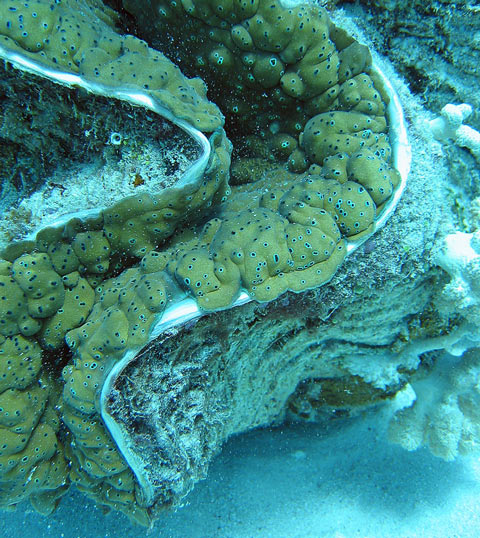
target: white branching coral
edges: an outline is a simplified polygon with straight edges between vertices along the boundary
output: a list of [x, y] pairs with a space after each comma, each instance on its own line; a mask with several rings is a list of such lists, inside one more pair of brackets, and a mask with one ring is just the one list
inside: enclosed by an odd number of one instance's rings
[[480, 443], [480, 350], [476, 348], [466, 353], [461, 358], [446, 354], [438, 360], [432, 370], [423, 378], [412, 383], [409, 389], [413, 388], [415, 400], [412, 405], [395, 413], [389, 427], [389, 438], [408, 450], [414, 450], [423, 446], [428, 447], [433, 454], [448, 461], [455, 459], [460, 454], [468, 454], [479, 450]]
[[428, 447], [433, 454], [446, 460], [452, 460], [460, 455], [480, 450], [480, 243], [480, 231], [466, 233], [457, 231], [446, 236], [433, 261], [451, 276], [450, 280], [442, 289], [435, 301], [438, 310], [448, 316], [458, 314], [463, 320], [458, 327], [445, 335], [411, 343], [402, 353], [418, 358], [436, 350], [437, 358], [431, 367], [422, 367], [402, 392], [397, 395], [396, 400], [402, 400], [394, 414], [389, 427], [389, 438], [408, 450], [414, 450], [423, 446]]
[[459, 146], [469, 149], [475, 158], [480, 162], [480, 132], [469, 126], [463, 123], [473, 112], [472, 107], [468, 104], [463, 103], [459, 105], [448, 104], [441, 109], [441, 116], [430, 121], [429, 126], [433, 135], [436, 140], [443, 142], [451, 140]]
[[434, 261], [452, 277], [443, 289], [438, 299], [438, 308], [446, 312], [455, 312], [469, 319], [471, 323], [480, 326], [480, 230], [473, 233], [455, 232], [445, 237], [443, 246]]

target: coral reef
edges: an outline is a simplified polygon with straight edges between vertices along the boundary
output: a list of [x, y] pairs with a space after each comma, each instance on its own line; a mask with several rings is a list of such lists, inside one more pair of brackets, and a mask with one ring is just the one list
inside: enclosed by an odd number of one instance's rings
[[478, 392], [480, 327], [479, 306], [479, 265], [480, 255], [479, 232], [468, 233], [458, 231], [445, 236], [440, 244], [434, 258], [435, 262], [450, 276], [450, 280], [436, 292], [433, 302], [438, 313], [448, 319], [457, 316], [454, 326], [446, 335], [411, 344], [417, 354], [420, 350], [426, 359], [405, 388], [404, 392], [408, 394], [407, 403], [394, 413], [389, 430], [390, 439], [408, 450], [414, 450], [425, 445], [434, 454], [448, 461], [455, 459], [458, 455], [477, 452], [479, 447]]
[[444, 238], [442, 247], [435, 258], [436, 263], [450, 275], [451, 279], [442, 290], [437, 301], [439, 310], [445, 312], [456, 312], [476, 325], [480, 325], [480, 313], [479, 309], [480, 301], [479, 290], [480, 274], [480, 232], [473, 233], [457, 232], [448, 235]]
[[[201, 153], [198, 143], [171, 122], [123, 101], [114, 102], [101, 96], [92, 94], [80, 88], [67, 88], [13, 68], [7, 63], [2, 74], [4, 84], [9, 84], [0, 128], [1, 148], [6, 154], [0, 178], [1, 189], [0, 208], [0, 248], [4, 248], [9, 242], [24, 239], [34, 230], [45, 226], [78, 208], [84, 211], [110, 205], [124, 197], [175, 185]], [[112, 132], [122, 136], [121, 145], [110, 144]], [[141, 133], [137, 130], [140, 123], [143, 127]], [[84, 173], [87, 166], [90, 173]]]
[[[134, 15], [140, 35], [175, 60], [187, 75], [200, 74], [208, 85], [211, 97], [225, 114], [227, 133], [237, 149], [234, 156], [240, 158], [265, 157], [265, 151], [279, 155], [275, 147], [279, 142], [288, 141], [280, 155], [297, 171], [305, 171], [309, 161], [299, 168], [304, 153], [309, 151], [299, 140], [307, 122], [319, 114], [317, 122], [332, 109], [335, 117], [339, 118], [338, 128], [349, 127], [349, 136], [361, 146], [379, 144], [376, 134], [385, 132], [383, 122], [385, 93], [380, 81], [370, 69], [371, 59], [369, 51], [331, 23], [323, 11], [304, 5], [286, 9], [278, 1], [269, 6], [259, 3], [248, 8], [234, 5], [227, 7], [200, 2], [187, 8], [161, 1], [151, 3], [123, 2], [125, 9]], [[363, 124], [370, 118], [370, 125], [351, 130], [357, 114], [363, 114]], [[342, 151], [341, 146], [327, 147], [322, 152], [332, 155]], [[247, 91], [249, 96], [248, 104], [244, 98]]]
[[[415, 393], [416, 402], [393, 414], [390, 437], [409, 449], [425, 445], [444, 459], [477, 447], [476, 417], [476, 350], [449, 376], [445, 373], [452, 361], [442, 359], [440, 350], [458, 354], [479, 344], [476, 335], [478, 232], [463, 235], [474, 254], [454, 253], [457, 236], [433, 246], [444, 226], [459, 227], [448, 205], [449, 185], [445, 163], [432, 161], [423, 129], [429, 119], [397, 81], [414, 122], [410, 133], [415, 139], [414, 178], [403, 194], [405, 163], [399, 161], [392, 135], [391, 96], [387, 82], [372, 65], [371, 51], [330, 20], [324, 9], [307, 4], [287, 8], [275, 1], [217, 3], [209, 0], [186, 2], [112, 2], [118, 13], [96, 0], [26, 1], [6, 0], [0, 4], [1, 53], [21, 74], [25, 69], [56, 83], [79, 85], [96, 94], [141, 105], [175, 123], [203, 145], [209, 159], [176, 180], [153, 189], [135, 174], [134, 197], [124, 194], [89, 213], [37, 230], [25, 241], [9, 241], [0, 264], [0, 404], [0, 506], [11, 506], [28, 499], [39, 512], [49, 514], [71, 484], [102, 505], [122, 512], [145, 526], [165, 508], [179, 506], [229, 435], [284, 420], [316, 420], [347, 415]], [[113, 153], [123, 145], [123, 133], [114, 128], [104, 137]], [[134, 21], [137, 37], [117, 33]], [[428, 401], [428, 383], [434, 383], [438, 392]], [[451, 295], [461, 287], [462, 303]]]
[[42, 372], [42, 350], [36, 342], [20, 335], [3, 338], [0, 350], [1, 365], [0, 408], [0, 505], [5, 506], [14, 504], [28, 497], [34, 508], [43, 514], [49, 514], [54, 510], [57, 500], [68, 488], [68, 471], [62, 444], [57, 437], [60, 426], [60, 419], [55, 408], [58, 396], [57, 383]]
[[[441, 0], [412, 1], [400, 0], [376, 0], [373, 2], [361, 1], [359, 11], [347, 1], [338, 3], [347, 10], [355, 13], [360, 25], [368, 25], [368, 31], [378, 51], [384, 53], [391, 59], [398, 71], [404, 75], [410, 84], [412, 91], [420, 95], [426, 107], [436, 115], [448, 103], [470, 103], [474, 111], [480, 110], [480, 98], [477, 92], [471, 91], [478, 83], [478, 53], [480, 46], [480, 24], [478, 15], [479, 9], [475, 2], [464, 0], [455, 3]], [[472, 119], [472, 127], [477, 130], [480, 128], [480, 119], [476, 111]]]
[[[203, 176], [156, 193], [147, 190], [84, 217], [41, 229], [31, 240], [9, 244], [3, 253], [2, 272], [5, 291], [1, 329], [7, 343], [22, 338], [46, 357], [69, 347], [72, 357], [63, 368], [62, 419], [72, 438], [59, 453], [57, 437], [44, 458], [59, 458], [69, 465], [68, 480], [101, 503], [120, 510], [144, 525], [149, 520], [153, 498], [146, 503], [122, 454], [118, 452], [98, 413], [97, 398], [113, 365], [138, 352], [148, 341], [166, 306], [183, 298], [187, 290], [207, 312], [230, 307], [242, 293], [266, 303], [291, 290], [297, 293], [329, 282], [347, 252], [347, 240], [352, 243], [375, 230], [375, 222], [400, 186], [400, 174], [392, 167], [386, 115], [387, 94], [380, 79], [372, 69], [369, 51], [330, 23], [325, 11], [303, 5], [287, 11], [277, 3], [270, 7], [262, 3], [241, 15], [223, 14], [234, 21], [227, 47], [211, 41], [209, 27], [216, 24], [217, 16], [180, 10], [193, 27], [211, 66], [198, 71], [209, 80], [234, 67], [232, 59], [249, 52], [229, 104], [221, 96], [230, 93], [229, 80], [218, 97], [228, 113], [229, 129], [242, 129], [250, 119], [249, 131], [233, 140], [240, 145], [262, 146], [254, 134], [259, 125], [267, 130], [262, 143], [295, 174], [276, 165], [267, 178], [251, 177], [244, 190], [232, 193], [229, 203], [219, 205], [229, 193], [230, 143], [220, 129], [223, 119], [216, 106], [206, 100], [204, 84], [198, 79], [187, 79], [174, 64], [136, 37], [118, 35], [114, 29], [117, 15], [97, 2], [21, 3], [11, 0], [1, 13], [3, 54], [21, 68], [33, 59], [36, 73], [55, 80], [57, 73], [73, 73], [78, 84], [113, 97], [130, 87], [137, 88], [156, 103], [152, 107], [181, 126], [190, 125], [210, 134], [210, 160]], [[247, 87], [254, 91], [252, 109], [261, 113], [239, 120], [237, 111]], [[272, 16], [286, 19], [278, 28], [269, 22], [272, 33], [257, 31], [259, 20], [273, 21]], [[295, 102], [308, 104], [308, 112], [289, 117], [288, 110]], [[175, 237], [175, 229], [190, 216], [194, 229]], [[179, 12], [167, 24], [168, 32], [178, 32]], [[48, 483], [51, 490], [63, 492], [67, 475], [61, 483]], [[30, 382], [40, 383], [41, 369], [36, 369]], [[4, 504], [16, 504], [19, 496], [5, 497]], [[25, 488], [22, 499], [39, 493]], [[250, 190], [250, 204], [239, 201]], [[273, 98], [261, 105], [266, 90]], [[40, 417], [45, 405], [39, 400], [37, 413]], [[299, 176], [311, 164], [318, 168]], [[25, 474], [13, 474], [20, 485]], [[214, 217], [205, 223], [206, 208]], [[22, 447], [16, 445], [10, 449], [20, 455]], [[188, 42], [183, 49], [190, 55]]]
[[429, 125], [435, 138], [441, 141], [446, 141], [449, 139], [456, 143], [460, 146], [469, 149], [475, 158], [480, 162], [480, 133], [471, 127], [462, 123], [472, 114], [472, 107], [467, 104], [456, 105], [448, 104], [442, 108], [440, 117], [430, 121]]
[[[480, 28], [479, 6], [474, 2], [463, 0], [455, 3], [441, 0], [412, 1], [400, 0], [381, 0], [352, 3], [347, 0], [338, 4], [353, 19], [373, 43], [375, 50], [389, 58], [397, 71], [403, 75], [408, 82], [412, 92], [419, 97], [424, 107], [433, 114], [423, 122], [425, 128], [441, 116], [441, 110], [449, 104], [458, 107], [467, 102], [473, 111], [468, 119], [468, 127], [465, 138], [459, 137], [465, 148], [458, 144], [439, 142], [432, 136], [432, 155], [436, 158], [446, 157], [449, 163], [452, 188], [452, 202], [465, 231], [473, 231], [467, 228], [472, 219], [469, 210], [471, 199], [479, 196], [480, 174], [478, 159], [473, 153], [478, 151], [478, 137], [475, 133], [480, 131], [480, 95], [474, 90], [478, 85], [478, 64]], [[412, 117], [413, 122], [418, 121], [418, 117]], [[474, 152], [466, 149], [473, 146]]]
[[434, 365], [420, 372], [417, 378], [410, 383], [414, 392], [415, 400], [413, 404], [395, 413], [389, 428], [389, 436], [391, 440], [398, 443], [409, 451], [426, 445], [433, 454], [450, 462], [460, 454], [468, 454], [478, 451], [480, 438], [478, 410], [479, 398], [479, 352], [477, 348], [467, 352], [461, 357], [445, 356], [438, 358]]
[[27, 3], [16, 0], [3, 1], [0, 19], [3, 46], [51, 67], [63, 68], [103, 84], [117, 86], [132, 84], [150, 91], [178, 118], [187, 119], [200, 128], [211, 132], [222, 122], [218, 109], [205, 99], [205, 88], [200, 80], [189, 81], [162, 54], [152, 51], [142, 42], [132, 36], [121, 37], [115, 30], [117, 14], [105, 6], [100, 1], [92, 0], [85, 2], [74, 0], [51, 2], [39, 0]]

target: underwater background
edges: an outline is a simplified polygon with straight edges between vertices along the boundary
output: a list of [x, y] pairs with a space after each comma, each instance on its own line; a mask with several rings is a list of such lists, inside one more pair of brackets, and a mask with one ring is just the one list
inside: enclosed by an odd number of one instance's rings
[[[153, 536], [230, 537], [475, 537], [480, 536], [480, 153], [480, 3], [473, 1], [331, 1], [308, 4], [327, 8], [333, 23], [319, 15], [338, 51], [338, 85], [328, 82], [321, 100], [312, 88], [323, 86], [304, 65], [288, 70], [297, 61], [270, 45], [290, 32], [287, 14], [280, 22], [264, 14], [265, 36], [241, 21], [242, 2], [152, 2], [77, 0], [23, 2], [0, 0], [1, 57], [0, 186], [0, 281], [24, 283], [22, 271], [51, 258], [72, 305], [51, 291], [52, 316], [35, 311], [46, 293], [35, 296], [26, 289], [15, 314], [0, 303], [0, 384], [0, 535], [7, 537], [23, 534], [62, 537]], [[389, 101], [385, 88], [390, 83], [402, 107], [410, 147], [390, 131], [393, 155], [379, 119], [384, 113], [392, 128], [397, 120], [380, 106], [373, 118], [380, 123], [371, 155], [384, 175], [367, 186], [377, 210], [370, 222], [352, 221], [337, 210], [338, 236], [327, 223], [330, 242], [321, 266], [324, 276], [299, 280], [313, 264], [295, 268], [287, 286], [266, 278], [259, 261], [254, 279], [242, 268], [239, 287], [218, 274], [217, 254], [225, 253], [224, 243], [250, 225], [249, 216], [259, 210], [265, 222], [278, 207], [275, 196], [291, 209], [280, 214], [299, 227], [307, 198], [291, 201], [301, 189], [311, 189], [306, 170], [332, 179], [344, 165], [311, 139], [323, 125], [311, 119], [329, 108], [365, 112], [378, 97], [357, 78], [359, 104], [350, 104], [347, 89], [331, 89], [348, 83], [358, 61], [382, 100]], [[51, 14], [61, 9], [58, 50], [70, 39], [62, 69], [75, 71], [77, 64], [102, 80], [73, 88], [27, 65], [37, 52], [27, 17], [41, 19], [48, 34]], [[109, 27], [104, 42], [75, 40], [76, 22], [85, 9], [93, 28]], [[145, 210], [151, 192], [175, 192], [161, 210], [149, 206], [146, 218], [128, 197], [134, 195]], [[121, 343], [122, 319], [110, 310], [122, 292], [132, 302], [124, 309], [130, 348]], [[11, 361], [26, 356], [35, 373], [12, 373]], [[159, 49], [189, 77], [201, 76], [209, 88], [184, 76], [156, 55]], [[54, 74], [57, 62], [45, 36], [45, 61]], [[153, 12], [171, 22], [166, 34], [159, 36]], [[138, 308], [153, 333], [131, 324]], [[110, 59], [117, 38], [128, 64]], [[114, 376], [95, 378], [97, 365], [107, 372], [119, 358]], [[350, 125], [346, 127], [370, 137], [377, 127]], [[298, 3], [272, 3], [276, 12], [296, 10]], [[171, 305], [182, 305], [188, 313], [175, 311], [176, 323], [168, 320]], [[202, 21], [180, 21], [177, 8]], [[104, 92], [106, 77], [124, 82]], [[37, 442], [33, 432], [43, 432], [52, 445]], [[228, 51], [244, 50], [243, 66]], [[61, 221], [63, 213], [80, 212], [74, 221]], [[279, 226], [267, 239], [274, 244], [283, 231]], [[162, 108], [142, 100], [150, 91]], [[337, 51], [329, 51], [325, 63], [334, 66]], [[364, 174], [352, 165], [348, 181]], [[63, 236], [47, 227], [57, 220]], [[17, 441], [26, 431], [36, 442]], [[48, 265], [45, 278], [57, 286]], [[32, 231], [46, 229], [30, 244]], [[68, 258], [71, 243], [77, 266]], [[134, 102], [137, 85], [144, 93]], [[384, 75], [381, 83], [371, 63]], [[248, 45], [246, 27], [255, 39]], [[14, 408], [21, 421], [8, 416]]]

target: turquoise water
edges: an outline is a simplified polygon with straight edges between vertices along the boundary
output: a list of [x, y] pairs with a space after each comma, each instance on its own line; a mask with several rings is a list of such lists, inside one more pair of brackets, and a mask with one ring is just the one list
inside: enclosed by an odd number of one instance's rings
[[198, 538], [272, 537], [285, 538], [374, 538], [378, 537], [397, 538], [476, 537], [480, 535], [480, 466], [474, 459], [449, 463], [434, 457], [425, 449], [410, 453], [385, 441], [380, 420], [368, 415], [364, 419], [340, 421], [327, 428], [318, 426], [280, 428], [256, 431], [231, 439], [211, 467], [207, 480], [198, 483], [183, 508], [160, 519], [149, 532], [132, 526], [124, 516], [114, 512], [105, 516], [83, 497], [73, 492], [66, 495], [57, 511], [48, 520], [30, 512], [4, 513], [0, 519], [1, 537], [16, 538], [20, 535], [46, 537], [82, 538], [155, 536], [173, 538], [187, 537]]

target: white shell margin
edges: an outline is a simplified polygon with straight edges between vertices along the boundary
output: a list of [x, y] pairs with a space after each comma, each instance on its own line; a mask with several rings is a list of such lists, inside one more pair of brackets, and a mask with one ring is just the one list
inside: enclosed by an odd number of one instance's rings
[[[387, 117], [389, 124], [389, 137], [392, 148], [392, 164], [398, 171], [401, 177], [400, 184], [379, 218], [375, 223], [372, 234], [384, 226], [388, 219], [394, 211], [405, 188], [411, 164], [411, 148], [408, 140], [406, 124], [400, 101], [392, 85], [380, 69], [375, 66], [371, 69], [381, 78], [390, 100], [387, 110]], [[116, 381], [128, 364], [134, 359], [144, 346], [141, 348], [128, 351], [125, 356], [116, 363], [105, 379], [99, 398], [98, 405], [103, 420], [119, 449], [134, 473], [143, 491], [145, 505], [149, 507], [154, 501], [154, 489], [145, 472], [143, 463], [134, 451], [130, 450], [126, 433], [109, 414], [107, 406], [108, 396]], [[199, 308], [195, 300], [184, 293], [172, 301], [152, 327], [149, 337], [149, 343], [168, 330], [205, 315]], [[241, 292], [231, 307], [240, 306], [253, 300], [245, 290]], [[347, 254], [351, 253], [367, 240], [371, 234], [360, 240], [347, 242]]]
[[[48, 79], [54, 82], [70, 87], [80, 87], [92, 93], [106, 97], [119, 99], [148, 109], [171, 121], [193, 137], [201, 147], [201, 154], [173, 188], [195, 182], [206, 168], [210, 154], [210, 144], [205, 135], [186, 122], [174, 117], [172, 113], [146, 92], [120, 89], [89, 81], [78, 75], [47, 67], [8, 49], [0, 44], [0, 57], [22, 70]], [[387, 110], [387, 118], [389, 122], [389, 136], [392, 149], [392, 163], [401, 175], [401, 182], [388, 204], [375, 224], [372, 234], [382, 227], [394, 211], [404, 190], [411, 163], [411, 148], [408, 140], [404, 114], [398, 97], [390, 82], [380, 69], [374, 66], [372, 70], [381, 78], [390, 100]], [[107, 406], [108, 396], [116, 380], [129, 363], [134, 359], [143, 347], [129, 350], [120, 360], [116, 362], [106, 377], [98, 401], [98, 407], [103, 420], [117, 446], [137, 478], [144, 497], [143, 504], [148, 507], [154, 500], [154, 489], [145, 472], [142, 461], [129, 447], [126, 433], [109, 414]], [[179, 326], [206, 314], [199, 309], [195, 299], [180, 291], [174, 283], [169, 282], [169, 294], [173, 299], [152, 327], [149, 337], [149, 343], [169, 329]], [[69, 213], [49, 225], [53, 227], [63, 227], [71, 218], [82, 218], [98, 216], [103, 207], [92, 210]], [[243, 290], [231, 307], [240, 306], [253, 299]], [[347, 253], [350, 254], [372, 235], [357, 241], [347, 241]], [[30, 236], [35, 237], [37, 231]]]
[[[210, 144], [206, 136], [187, 122], [175, 117], [170, 110], [165, 107], [146, 91], [117, 88], [88, 80], [76, 74], [46, 66], [42, 64], [11, 50], [0, 44], [0, 58], [7, 61], [20, 70], [45, 78], [67, 87], [79, 87], [91, 93], [105, 97], [118, 99], [148, 109], [170, 121], [191, 136], [200, 145], [200, 155], [185, 172], [172, 188], [179, 188], [197, 181], [203, 174], [207, 166], [211, 151]], [[102, 210], [107, 208], [98, 207], [93, 209], [69, 213], [60, 217], [47, 226], [52, 227], [62, 227], [73, 218], [86, 218], [99, 216]], [[35, 230], [24, 239], [34, 239], [39, 230]]]

